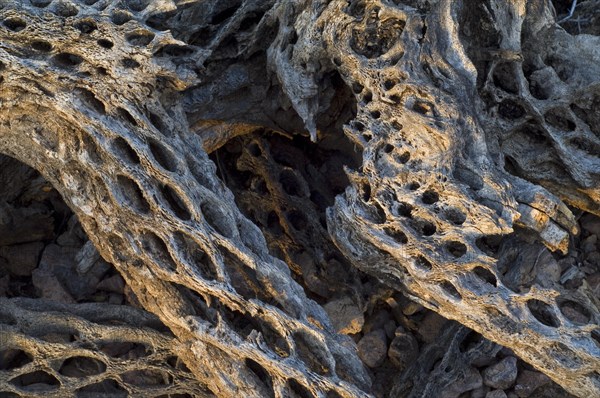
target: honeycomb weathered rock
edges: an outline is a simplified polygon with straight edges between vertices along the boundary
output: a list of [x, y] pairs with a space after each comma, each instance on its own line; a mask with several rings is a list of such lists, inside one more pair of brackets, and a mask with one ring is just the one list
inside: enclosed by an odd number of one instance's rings
[[[367, 395], [370, 383], [351, 341], [333, 333], [325, 312], [294, 281], [285, 263], [271, 256], [261, 231], [238, 210], [233, 195], [219, 179], [206, 153], [259, 126], [289, 134], [307, 131], [313, 140], [322, 139], [347, 120], [340, 92], [355, 96], [358, 114], [345, 127], [346, 134], [362, 151], [362, 165], [347, 171], [351, 184], [328, 211], [327, 227], [340, 252], [357, 267], [404, 291], [422, 304], [501, 343], [579, 397], [600, 392], [599, 300], [584, 286], [572, 292], [556, 284], [511, 290], [499, 265], [493, 242], [511, 234], [536, 238], [552, 250], [567, 252], [570, 235], [577, 233], [575, 217], [561, 199], [576, 207], [598, 213], [596, 85], [597, 37], [569, 36], [557, 28], [547, 1], [390, 1], [386, 0], [274, 1], [29, 0], [0, 2], [1, 82], [0, 151], [33, 166], [59, 190], [103, 256], [114, 263], [146, 309], [156, 314], [185, 348], [179, 355], [200, 382], [218, 396]], [[589, 322], [583, 325], [572, 322], [559, 308], [566, 302], [583, 308]]]

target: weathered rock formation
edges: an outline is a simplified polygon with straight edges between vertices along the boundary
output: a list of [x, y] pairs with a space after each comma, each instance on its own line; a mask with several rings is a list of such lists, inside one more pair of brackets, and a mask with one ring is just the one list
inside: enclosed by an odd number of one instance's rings
[[[599, 177], [598, 37], [567, 34], [555, 23], [551, 5], [544, 1], [432, 1], [342, 0], [324, 1], [226, 0], [188, 1], [29, 0], [0, 2], [0, 107], [0, 152], [20, 160], [40, 172], [62, 195], [103, 257], [115, 265], [144, 308], [155, 314], [177, 339], [172, 349], [192, 372], [198, 396], [368, 396], [372, 384], [351, 338], [337, 333], [320, 304], [357, 291], [358, 268], [428, 307], [507, 347], [576, 396], [600, 394], [599, 301], [585, 282], [569, 290], [554, 279], [523, 282], [506, 252], [538, 241], [556, 253], [568, 253], [570, 237], [578, 233], [574, 208], [600, 215]], [[29, 332], [22, 325], [31, 315], [25, 304], [5, 302], [17, 324], [1, 332], [12, 350], [34, 350], [14, 336]], [[46, 363], [38, 369], [61, 381], [56, 369]], [[586, 321], [574, 320], [566, 308], [577, 308]], [[443, 361], [462, 356], [453, 348]], [[65, 382], [60, 385], [72, 391], [79, 386]], [[101, 360], [114, 376], [120, 371]], [[163, 341], [159, 334], [144, 341]], [[66, 359], [52, 350], [56, 362]]]

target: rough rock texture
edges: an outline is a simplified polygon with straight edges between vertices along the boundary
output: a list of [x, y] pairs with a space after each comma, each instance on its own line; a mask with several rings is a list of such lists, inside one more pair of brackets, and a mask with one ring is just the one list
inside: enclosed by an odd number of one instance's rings
[[181, 362], [177, 355], [187, 349], [175, 339], [155, 316], [130, 307], [90, 303], [67, 305], [54, 302], [21, 298], [15, 299], [0, 298], [0, 396], [16, 396], [37, 397], [93, 396], [101, 393], [116, 397], [137, 396], [159, 397], [168, 394], [189, 394], [196, 397], [214, 397], [206, 385], [199, 384], [194, 376]]
[[[599, 302], [586, 281], [570, 289], [555, 281], [544, 285], [519, 279], [501, 255], [511, 243], [544, 245], [550, 250], [567, 254], [571, 235], [578, 233], [574, 214], [565, 204], [600, 215], [598, 134], [598, 37], [568, 35], [555, 24], [551, 8], [546, 1], [389, 1], [385, 0], [275, 1], [28, 0], [0, 2], [0, 64], [1, 74], [0, 151], [35, 167], [61, 194], [78, 217], [98, 252], [115, 266], [146, 309], [156, 314], [177, 339], [178, 354], [199, 382], [217, 396], [364, 396], [370, 392], [370, 381], [351, 339], [336, 334], [321, 304], [360, 290], [352, 265], [407, 293], [416, 301], [503, 344], [578, 397], [600, 394]], [[236, 167], [254, 175], [252, 189], [286, 194], [252, 219], [245, 204], [232, 195], [237, 183], [206, 156], [242, 134]], [[452, 397], [481, 386], [482, 378], [473, 366], [448, 367], [449, 362], [472, 355], [459, 349], [467, 330], [440, 338], [452, 344], [435, 370], [439, 376], [419, 386], [420, 391], [442, 391]], [[346, 160], [309, 169], [318, 159], [279, 151], [245, 136], [270, 129], [284, 136], [303, 134], [344, 154]], [[325, 177], [329, 168], [348, 173], [328, 190], [311, 190], [310, 181]], [[289, 232], [281, 244], [274, 244], [264, 226]], [[348, 280], [318, 283], [321, 270], [339, 278], [347, 270]], [[409, 370], [394, 389], [402, 391], [416, 375]], [[308, 233], [319, 233], [317, 248], [305, 240]], [[330, 205], [325, 221], [315, 209]], [[343, 129], [351, 144], [335, 139]], [[297, 160], [310, 160], [299, 173]], [[12, 370], [6, 380], [20, 376]], [[585, 317], [568, 316], [573, 310]]]

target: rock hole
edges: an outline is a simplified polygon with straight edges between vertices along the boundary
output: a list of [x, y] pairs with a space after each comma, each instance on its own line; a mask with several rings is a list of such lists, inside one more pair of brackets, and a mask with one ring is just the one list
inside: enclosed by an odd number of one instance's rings
[[300, 231], [301, 231], [305, 230], [308, 225], [308, 220], [307, 220], [305, 215], [301, 212], [296, 210], [291, 210], [293, 211], [288, 212], [286, 218], [287, 216], [287, 219], [295, 230]]
[[462, 297], [454, 285], [448, 281], [443, 281], [440, 285], [443, 290], [448, 294], [454, 298], [459, 300], [463, 298]]
[[395, 81], [391, 80], [385, 80], [383, 84], [383, 86], [386, 91], [388, 91], [394, 88], [396, 84]]
[[412, 222], [413, 227], [423, 236], [431, 236], [436, 233], [436, 228], [434, 224], [426, 220], [414, 220], [414, 222]]
[[112, 379], [108, 379], [97, 383], [91, 384], [76, 390], [76, 398], [86, 398], [92, 396], [108, 396], [116, 398], [124, 398], [128, 396], [128, 392], [116, 381]]
[[363, 96], [363, 102], [366, 104], [370, 103], [372, 100], [373, 96], [371, 91], [367, 91]]
[[12, 379], [9, 382], [10, 384], [28, 391], [37, 391], [35, 392], [48, 391], [53, 390], [59, 388], [60, 382], [53, 376], [43, 371], [39, 370], [34, 372], [25, 374]]
[[186, 57], [194, 53], [194, 49], [192, 47], [188, 46], [173, 44], [168, 44], [158, 49], [154, 54], [154, 56], [159, 57]]
[[257, 157], [261, 156], [262, 152], [258, 144], [254, 142], [248, 146], [248, 151], [253, 157]]
[[397, 214], [403, 217], [411, 218], [412, 216], [412, 212], [413, 208], [410, 204], [403, 202], [398, 202], [394, 207]]
[[279, 177], [279, 181], [282, 186], [283, 190], [289, 195], [300, 197], [306, 196], [303, 193], [302, 187], [299, 182], [297, 178], [292, 170], [287, 168], [282, 170]]
[[142, 193], [142, 191], [137, 183], [128, 177], [120, 174], [117, 178], [117, 185], [119, 189], [118, 197], [120, 202], [123, 202], [133, 209], [137, 211], [145, 214], [149, 212], [150, 208], [149, 204]]
[[371, 220], [375, 223], [377, 224], [381, 224], [385, 223], [386, 219], [386, 214], [384, 210], [378, 202], [374, 201], [372, 207], [369, 207], [369, 212], [371, 216]]
[[129, 144], [126, 140], [121, 137], [117, 137], [111, 142], [111, 147], [119, 159], [123, 159], [128, 163], [134, 165], [140, 163], [140, 159], [137, 153]]
[[446, 248], [449, 253], [456, 258], [459, 258], [465, 255], [467, 251], [467, 247], [461, 242], [457, 241], [451, 241], [446, 244]]
[[149, 111], [148, 114], [149, 119], [152, 125], [161, 133], [166, 136], [169, 136], [168, 131], [161, 118], [161, 117], [154, 113]]
[[548, 110], [544, 116], [545, 121], [552, 126], [562, 131], [574, 131], [577, 125], [569, 118], [562, 116], [568, 113], [566, 110], [562, 110], [558, 108], [554, 108], [549, 110]]
[[244, 362], [247, 368], [257, 377], [257, 381], [261, 383], [264, 388], [263, 393], [267, 394], [266, 396], [271, 398], [275, 397], [273, 390], [273, 382], [270, 374], [258, 363], [250, 358], [246, 358]]
[[365, 87], [361, 84], [357, 82], [353, 82], [352, 85], [352, 89], [353, 93], [358, 94], [360, 94], [364, 88]]
[[20, 349], [13, 349], [9, 348], [9, 349], [0, 350], [0, 370], [6, 371], [10, 371], [24, 366], [32, 362], [32, 356], [26, 352]]
[[275, 211], [270, 211], [267, 216], [267, 227], [269, 231], [276, 235], [282, 234], [283, 230], [283, 229], [280, 222], [280, 218], [279, 217]]
[[191, 214], [183, 201], [173, 188], [167, 185], [163, 185], [161, 189], [161, 193], [163, 197], [167, 202], [169, 207], [176, 216], [181, 220], [186, 221], [191, 219]]
[[432, 114], [433, 106], [427, 102], [419, 100], [416, 100], [412, 106], [412, 110], [420, 114], [424, 115], [428, 115]]
[[223, 261], [226, 273], [229, 278], [231, 284], [236, 292], [240, 294], [247, 299], [258, 299], [266, 303], [271, 301], [267, 293], [263, 284], [259, 279], [256, 271], [241, 261], [233, 254], [224, 249], [223, 252]]
[[121, 60], [121, 65], [126, 68], [129, 69], [135, 69], [140, 67], [140, 63], [135, 60], [131, 58], [125, 58]]
[[159, 164], [163, 168], [168, 171], [173, 172], [177, 171], [177, 162], [174, 155], [166, 148], [160, 143], [156, 140], [150, 139], [148, 144], [153, 157]]
[[385, 229], [384, 227], [384, 232], [389, 236], [393, 238], [396, 242], [400, 244], [404, 244], [408, 243], [408, 239], [405, 233], [399, 230], [393, 228], [387, 227]]
[[290, 379], [289, 378], [288, 383], [290, 389], [289, 393], [292, 395], [288, 398], [314, 398], [313, 394], [305, 387], [296, 380], [294, 379]]
[[98, 146], [93, 138], [89, 135], [85, 133], [82, 133], [81, 141], [82, 147], [91, 163], [96, 164], [94, 165], [100, 166], [104, 163]]
[[118, 115], [118, 116], [128, 121], [131, 125], [135, 126], [139, 125], [135, 119], [131, 114], [130, 112], [123, 108], [117, 106], [116, 111]]
[[168, 377], [167, 373], [160, 370], [152, 369], [141, 369], [139, 370], [133, 370], [122, 373], [121, 376], [122, 381], [130, 385], [146, 388], [156, 386], [166, 386], [172, 384], [172, 378]]
[[[410, 160], [411, 156], [410, 152], [406, 151], [397, 157], [397, 161], [401, 164], [405, 164]], [[415, 189], [418, 189], [418, 185], [417, 188]]]
[[480, 237], [476, 239], [476, 246], [483, 252], [488, 256], [495, 257], [498, 253], [502, 239], [502, 235], [490, 235], [486, 236]]
[[180, 232], [176, 232], [173, 237], [176, 246], [186, 262], [196, 271], [197, 271], [204, 280], [216, 280], [218, 275], [217, 271], [210, 257], [203, 251], [195, 240], [189, 236]]
[[128, 12], [124, 11], [115, 11], [111, 17], [111, 21], [115, 24], [118, 25], [122, 25], [126, 23], [132, 19], [132, 15]]
[[68, 69], [75, 67], [83, 62], [83, 58], [75, 54], [64, 52], [66, 53], [60, 53], [53, 57], [54, 64], [58, 66], [63, 68]]
[[424, 204], [430, 205], [435, 203], [438, 202], [439, 198], [439, 194], [435, 191], [431, 190], [427, 190], [422, 194], [421, 199]]
[[502, 62], [497, 65], [494, 70], [493, 75], [493, 81], [495, 86], [500, 88], [505, 91], [512, 94], [518, 94], [518, 84], [515, 78], [515, 72], [512, 63]]
[[313, 371], [321, 375], [327, 375], [331, 374], [331, 370], [328, 366], [328, 359], [322, 354], [326, 352], [326, 348], [318, 343], [315, 339], [311, 339], [311, 337], [304, 332], [298, 331], [293, 334], [295, 345], [296, 353], [305, 364]]
[[361, 195], [364, 202], [368, 202], [370, 200], [371, 196], [371, 188], [369, 184], [368, 183], [365, 183], [361, 184]]
[[381, 113], [378, 111], [371, 111], [370, 113], [371, 117], [375, 119], [379, 119], [381, 117]]
[[390, 96], [389, 95], [389, 99], [396, 105], [400, 105], [402, 101], [402, 100], [401, 96], [397, 95], [398, 94], [394, 94]]
[[128, 43], [134, 46], [146, 46], [151, 43], [155, 36], [155, 34], [147, 30], [139, 30], [132, 32], [128, 33], [125, 37]]
[[386, 144], [383, 149], [384, 153], [388, 153], [388, 154], [392, 152], [393, 152], [394, 148], [394, 146], [390, 144]]
[[487, 269], [483, 267], [478, 266], [473, 269], [474, 274], [480, 279], [485, 282], [495, 287], [497, 287], [497, 280], [493, 273]]
[[102, 115], [106, 115], [106, 109], [104, 103], [98, 99], [94, 93], [87, 89], [79, 87], [76, 91], [82, 101], [93, 109], [93, 110]]
[[354, 121], [353, 123], [352, 121], [352, 126], [359, 132], [363, 132], [365, 129], [365, 127], [363, 123], [359, 121]]
[[167, 246], [163, 240], [156, 234], [150, 231], [142, 232], [141, 238], [142, 248], [147, 255], [158, 265], [162, 268], [168, 271], [173, 272], [177, 270], [177, 265], [170, 254]]
[[200, 207], [206, 221], [215, 231], [224, 236], [231, 239], [234, 235], [234, 231], [233, 227], [230, 222], [230, 218], [224, 214], [223, 210], [220, 208], [220, 204], [216, 204], [211, 202], [205, 201], [207, 202], [202, 203]]
[[547, 326], [555, 328], [559, 326], [558, 320], [554, 314], [551, 306], [542, 301], [534, 299], [530, 299], [532, 300], [527, 301], [527, 306], [534, 317], [541, 323]]
[[415, 181], [414, 181], [409, 184], [408, 185], [408, 189], [412, 191], [416, 191], [417, 189], [421, 188], [421, 184]]
[[374, 137], [369, 133], [368, 134], [364, 134], [362, 135], [363, 139], [367, 142], [372, 141], [370, 140]]
[[144, 344], [128, 342], [108, 341], [110, 342], [102, 342], [98, 344], [98, 350], [111, 358], [120, 359], [126, 359], [130, 360], [147, 357], [152, 354], [152, 350]]
[[466, 216], [463, 212], [458, 209], [454, 208], [449, 208], [445, 210], [445, 212], [446, 218], [452, 223], [455, 225], [463, 225], [466, 220]]
[[97, 375], [106, 372], [106, 364], [94, 358], [79, 356], [66, 359], [61, 366], [58, 372], [62, 375], [70, 377], [85, 377]]
[[414, 260], [414, 264], [416, 268], [427, 271], [431, 271], [433, 267], [432, 266], [431, 262], [424, 257], [423, 256], [419, 256]]
[[515, 101], [510, 99], [504, 99], [498, 106], [498, 114], [503, 118], [511, 120], [515, 120], [523, 117], [526, 113], [523, 107]]
[[92, 32], [97, 29], [97, 26], [95, 22], [91, 19], [86, 19], [78, 21], [74, 24], [74, 27], [82, 33], [84, 34], [88, 34]]
[[570, 300], [559, 300], [558, 303], [561, 312], [565, 317], [571, 321], [576, 324], [582, 325], [590, 323], [591, 318], [591, 313], [585, 307], [578, 303], [574, 301]]
[[52, 46], [49, 42], [41, 40], [36, 40], [31, 43], [32, 50], [33, 49], [37, 51], [46, 53], [51, 51], [52, 50]]
[[13, 32], [17, 32], [21, 31], [26, 28], [27, 24], [26, 23], [23, 19], [17, 18], [8, 18], [3, 21], [3, 25], [8, 29]]
[[114, 44], [112, 41], [105, 39], [99, 39], [98, 41], [97, 39], [97, 44], [102, 47], [106, 49], [110, 49], [113, 48]]

